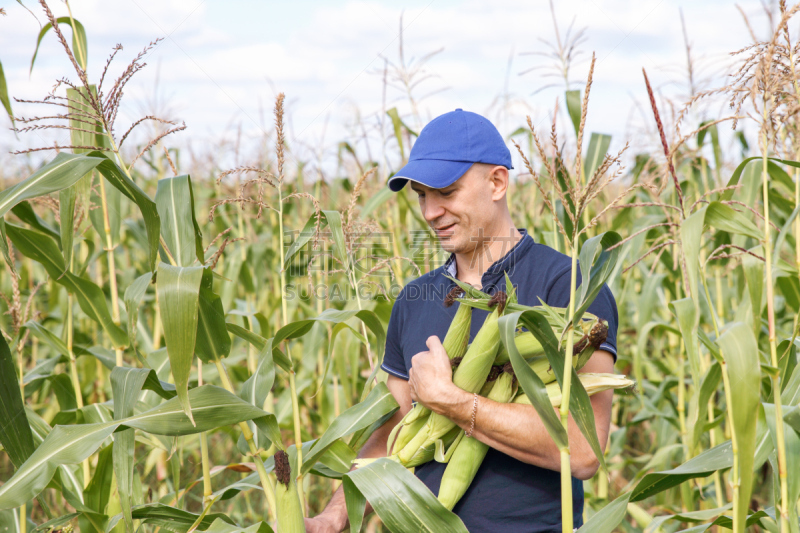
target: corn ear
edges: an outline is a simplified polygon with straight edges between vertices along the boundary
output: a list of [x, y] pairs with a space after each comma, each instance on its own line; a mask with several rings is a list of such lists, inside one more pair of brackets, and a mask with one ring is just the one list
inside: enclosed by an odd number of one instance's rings
[[[473, 437], [464, 436], [457, 445], [443, 474], [438, 495], [439, 501], [451, 511], [464, 494], [472, 482], [488, 450], [489, 446]], [[507, 403], [513, 396], [514, 391], [512, 374], [504, 373], [498, 377], [488, 399], [503, 403]]]
[[305, 532], [304, 517], [295, 479], [292, 475], [289, 458], [286, 452], [280, 450], [274, 455], [275, 465], [275, 471], [277, 479], [275, 494], [276, 502], [276, 512], [278, 524], [277, 529], [278, 533], [290, 533]]
[[[543, 354], [544, 352], [542, 345], [531, 332], [526, 331], [518, 334], [515, 337], [515, 344], [521, 356], [526, 359]], [[509, 361], [509, 355], [504, 345], [501, 345], [497, 356], [495, 360], [495, 364], [503, 364]]]
[[[453, 377], [454, 384], [465, 391], [475, 393], [481, 389], [491, 368], [500, 345], [500, 335], [498, 325], [498, 319], [504, 307], [500, 303], [488, 316], [460, 363]], [[416, 435], [398, 454], [401, 462], [406, 466], [419, 449], [432, 445], [440, 438], [457, 425], [446, 417], [436, 413], [430, 413], [426, 427]]]
[[471, 325], [472, 309], [468, 306], [459, 304], [459, 307], [451, 323], [445, 338], [442, 343], [444, 348], [450, 359], [458, 357], [463, 357], [467, 350]]
[[[579, 373], [578, 376], [588, 395], [591, 396], [599, 392], [612, 389], [635, 389], [635, 382], [624, 375], [620, 375], [603, 373]], [[545, 386], [553, 407], [560, 407], [562, 399], [561, 390], [557, 382], [553, 382]], [[525, 394], [521, 394], [514, 399], [514, 403], [531, 405], [530, 399]]]
[[391, 455], [395, 450], [399, 451], [426, 425], [428, 418], [427, 416], [421, 416], [416, 418], [413, 422], [406, 424], [400, 423], [393, 429], [388, 441], [389, 450], [387, 450], [387, 454]]
[[434, 458], [437, 462], [444, 463], [448, 463], [459, 443], [464, 437], [465, 433], [461, 431], [458, 431], [457, 436], [449, 447], [445, 444], [444, 439], [438, 439], [435, 444]]
[[[445, 351], [450, 359], [461, 358], [466, 352], [469, 341], [471, 324], [472, 310], [469, 306], [459, 304], [458, 308], [442, 344]], [[428, 418], [431, 411], [418, 402], [393, 430], [388, 442], [392, 449], [386, 450], [389, 455], [395, 454], [400, 450], [417, 434]], [[398, 440], [393, 439], [396, 433]]]

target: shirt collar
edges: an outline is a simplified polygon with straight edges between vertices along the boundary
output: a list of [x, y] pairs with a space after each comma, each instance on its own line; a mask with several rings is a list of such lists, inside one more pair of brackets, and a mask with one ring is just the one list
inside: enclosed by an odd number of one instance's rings
[[[528, 249], [533, 242], [532, 238], [524, 228], [517, 228], [522, 237], [504, 256], [496, 261], [486, 270], [482, 276], [483, 285], [486, 286], [486, 282], [494, 278], [499, 274], [510, 271], [516, 262]], [[444, 265], [444, 273], [455, 278], [457, 273], [457, 267], [455, 258], [455, 254], [451, 253]]]

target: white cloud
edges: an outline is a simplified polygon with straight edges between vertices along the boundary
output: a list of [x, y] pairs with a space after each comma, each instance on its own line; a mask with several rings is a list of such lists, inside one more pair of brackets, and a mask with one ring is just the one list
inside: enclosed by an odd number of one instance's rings
[[[459, 106], [485, 113], [504, 88], [509, 53], [514, 52], [508, 92], [527, 103], [516, 106], [501, 127], [511, 130], [524, 123], [523, 112], [531, 112], [538, 120], [546, 118], [561, 88], [530, 94], [547, 82], [534, 73], [519, 77], [519, 72], [547, 60], [519, 53], [546, 50], [540, 39], [553, 40], [552, 22], [547, 2], [523, 0], [410, 1], [364, 0], [289, 3], [259, 2], [218, 4], [176, 0], [129, 0], [125, 1], [73, 0], [73, 14], [86, 25], [90, 48], [90, 75], [95, 79], [114, 43], [124, 44], [115, 73], [154, 37], [167, 36], [148, 57], [149, 66], [129, 84], [123, 116], [132, 120], [153, 96], [156, 78], [161, 95], [190, 127], [174, 143], [220, 136], [234, 119], [247, 131], [259, 132], [263, 111], [270, 112], [275, 89], [286, 91], [291, 105], [293, 129], [298, 142], [313, 143], [325, 132], [325, 117], [330, 116], [325, 138], [332, 143], [346, 133], [355, 105], [365, 117], [380, 112], [382, 91], [380, 54], [398, 61], [398, 19], [403, 12], [406, 61], [443, 48], [425, 67], [435, 76], [418, 87], [420, 96], [440, 88], [448, 88], [421, 102], [419, 112], [425, 120]], [[678, 9], [682, 6], [695, 55], [707, 57], [712, 67], [729, 60], [726, 54], [747, 42], [747, 32], [734, 5], [724, 1], [584, 0], [556, 3], [562, 32], [574, 17], [574, 28], [587, 27], [584, 58], [573, 67], [572, 78], [579, 82], [585, 75], [591, 49], [598, 57], [588, 129], [613, 133], [616, 144], [621, 142], [633, 97], [644, 100], [641, 68], [646, 67], [655, 85], [675, 92], [665, 83], [679, 78], [686, 62]], [[28, 79], [28, 66], [38, 28], [32, 17], [15, 3], [9, 4], [7, 17], [0, 19], [0, 53], [12, 95], [28, 98], [43, 97], [59, 76], [76, 78], [52, 34], [45, 38], [32, 76]], [[18, 142], [11, 132], [0, 132], [0, 147], [35, 142], [28, 137]], [[406, 112], [410, 109], [401, 92], [391, 89], [387, 100]], [[36, 108], [15, 104], [16, 113], [39, 114]], [[758, 3], [754, 0], [742, 5], [749, 14], [757, 13]], [[61, 2], [52, 3], [59, 16], [66, 10]], [[27, 2], [41, 20], [37, 5]]]

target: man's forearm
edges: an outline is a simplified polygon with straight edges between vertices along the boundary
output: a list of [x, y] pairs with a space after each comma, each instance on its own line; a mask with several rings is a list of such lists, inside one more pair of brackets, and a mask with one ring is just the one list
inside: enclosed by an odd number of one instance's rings
[[[531, 405], [517, 404], [501, 404], [479, 396], [475, 418], [474, 435], [477, 439], [502, 452], [524, 462], [557, 471], [561, 469], [560, 451], [550, 436], [537, 411]], [[450, 384], [437, 394], [429, 397], [426, 406], [432, 410], [449, 418], [465, 430], [469, 430], [472, 424], [474, 395]], [[568, 428], [572, 473], [577, 477], [586, 479], [592, 476], [599, 465], [593, 451], [570, 415]], [[605, 448], [609, 429], [613, 391], [604, 391], [591, 397], [597, 432], [601, 447]], [[613, 355], [598, 349], [582, 369], [588, 372], [613, 372]]]
[[[478, 397], [473, 436], [492, 447], [521, 461], [552, 470], [559, 471], [561, 466], [560, 459], [560, 452], [535, 409], [529, 405], [509, 403], [503, 404], [482, 397]], [[591, 448], [570, 415], [568, 432], [572, 459], [572, 473], [578, 477], [591, 477], [596, 467], [596, 459]], [[473, 394], [459, 389], [451, 398], [430, 408], [434, 411], [446, 416], [465, 430], [471, 428], [473, 409]], [[607, 422], [602, 414], [609, 409], [613, 392], [607, 391], [594, 395], [591, 399], [598, 423], [599, 437], [604, 446]]]

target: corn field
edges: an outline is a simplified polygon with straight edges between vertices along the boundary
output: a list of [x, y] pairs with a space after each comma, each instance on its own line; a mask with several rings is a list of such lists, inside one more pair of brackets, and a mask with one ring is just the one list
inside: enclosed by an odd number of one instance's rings
[[[317, 515], [342, 484], [352, 531], [467, 531], [459, 519], [402, 464], [387, 457], [352, 468], [361, 445], [398, 410], [380, 367], [393, 301], [402, 285], [439, 265], [433, 238], [408, 189], [392, 195], [384, 183], [405, 162], [416, 135], [395, 107], [385, 112], [388, 157], [372, 161], [342, 139], [338, 177], [307, 173], [286, 136], [284, 94], [277, 97], [267, 150], [237, 168], [195, 165], [187, 175], [171, 142], [185, 125], [151, 115], [124, 126], [115, 122], [125, 86], [144, 65], [141, 54], [116, 77], [87, 70], [88, 34], [76, 17], [55, 17], [44, 0], [39, 7], [50, 22], [41, 33], [60, 42], [73, 68], [41, 101], [14, 101], [14, 80], [0, 75], [0, 97], [18, 136], [50, 127], [69, 131], [69, 145], [20, 148], [18, 158], [41, 156], [29, 173], [3, 176], [0, 198], [3, 268], [0, 274], [0, 531], [26, 533], [35, 531], [227, 533], [303, 530], [303, 517]], [[772, 33], [735, 55], [737, 67], [724, 87], [694, 93], [687, 102], [669, 102], [655, 94], [645, 72], [637, 91], [649, 102], [648, 121], [657, 143], [650, 152], [609, 152], [611, 136], [584, 131], [591, 104], [593, 58], [583, 90], [568, 90], [560, 101], [570, 121], [540, 129], [523, 116], [507, 141], [523, 162], [507, 196], [516, 222], [536, 240], [571, 256], [586, 286], [573, 286], [571, 306], [545, 328], [546, 311], [512, 303], [496, 312], [500, 339], [518, 381], [517, 400], [535, 405], [569, 465], [566, 417], [586, 408], [588, 385], [571, 379], [572, 334], [603, 282], [613, 290], [620, 311], [616, 370], [637, 384], [615, 394], [610, 438], [603, 454], [593, 436], [602, 469], [585, 484], [584, 532], [741, 531], [800, 532], [800, 370], [798, 364], [800, 321], [800, 41], [795, 33], [800, 7], [781, 4]], [[548, 385], [519, 352], [514, 339], [521, 327], [531, 331], [542, 351], [541, 364], [556, 371]], [[702, 120], [694, 110], [712, 98], [728, 103], [724, 116]], [[466, 287], [460, 305], [486, 306], [488, 296]], [[132, 148], [129, 132], [153, 125], [154, 136]], [[722, 142], [723, 128], [736, 127], [731, 145]], [[367, 501], [376, 513], [362, 518]]]

